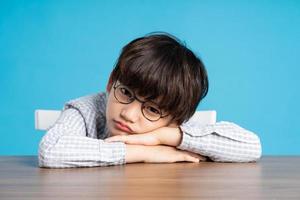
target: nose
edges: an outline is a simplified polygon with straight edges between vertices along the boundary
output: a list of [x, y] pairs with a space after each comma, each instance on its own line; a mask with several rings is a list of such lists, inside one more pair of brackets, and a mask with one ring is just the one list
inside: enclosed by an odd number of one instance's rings
[[120, 114], [123, 119], [129, 122], [133, 123], [137, 121], [139, 117], [142, 113], [141, 112], [141, 103], [136, 100], [135, 99], [132, 103], [128, 104], [124, 104], [124, 106], [123, 106]]

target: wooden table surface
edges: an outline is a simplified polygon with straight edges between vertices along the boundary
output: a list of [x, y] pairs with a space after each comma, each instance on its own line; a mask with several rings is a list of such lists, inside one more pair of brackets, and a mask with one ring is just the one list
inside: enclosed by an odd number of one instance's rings
[[300, 157], [263, 157], [258, 163], [217, 163], [213, 162], [191, 163], [155, 164], [146, 164], [142, 163], [105, 167], [62, 169], [50, 169], [38, 167], [37, 157], [33, 156], [2, 156], [0, 159], [0, 200], [27, 199], [35, 199], [39, 200], [48, 199], [151, 199], [264, 199], [300, 199]]

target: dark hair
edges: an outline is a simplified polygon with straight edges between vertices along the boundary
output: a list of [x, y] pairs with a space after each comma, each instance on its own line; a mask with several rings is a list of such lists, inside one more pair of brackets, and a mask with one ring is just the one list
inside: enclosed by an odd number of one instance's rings
[[173, 116], [172, 122], [175, 122], [180, 125], [188, 120], [194, 114], [199, 103], [206, 95], [208, 91], [208, 79], [205, 67], [201, 60], [176, 37], [164, 32], [156, 32], [133, 40], [125, 46], [123, 48], [110, 77], [109, 83], [113, 83], [118, 80], [123, 84], [132, 89], [138, 95], [145, 98], [145, 100], [157, 100], [158, 104], [163, 111], [167, 112]]

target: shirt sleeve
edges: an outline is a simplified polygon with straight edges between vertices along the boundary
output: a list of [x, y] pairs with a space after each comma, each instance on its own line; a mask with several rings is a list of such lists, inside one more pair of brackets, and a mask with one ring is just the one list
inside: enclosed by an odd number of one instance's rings
[[39, 145], [39, 167], [59, 168], [82, 167], [90, 167], [99, 166], [118, 165], [125, 164], [125, 152], [126, 148], [124, 143], [120, 142], [108, 143], [102, 140], [88, 137], [86, 135], [85, 123], [82, 117], [76, 109], [71, 108], [63, 111], [56, 123], [48, 129], [47, 133], [43, 137]]
[[262, 150], [260, 140], [258, 136], [254, 133], [239, 126], [233, 123], [229, 122], [222, 121], [216, 123], [212, 125], [199, 125], [195, 122], [183, 124], [180, 127], [183, 133], [180, 145], [176, 147], [179, 149], [190, 151], [209, 157], [211, 160], [221, 162], [250, 162], [257, 161], [261, 156]]

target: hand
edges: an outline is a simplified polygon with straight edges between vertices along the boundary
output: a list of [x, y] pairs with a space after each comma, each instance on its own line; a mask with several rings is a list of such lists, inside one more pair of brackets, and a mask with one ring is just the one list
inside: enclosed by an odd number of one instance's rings
[[140, 134], [122, 135], [118, 135], [107, 138], [103, 141], [108, 142], [123, 142], [126, 144], [145, 145], [149, 145], [153, 146], [156, 145], [160, 145], [161, 143], [159, 139], [156, 135], [155, 133], [143, 133], [145, 134]]
[[174, 147], [166, 146], [162, 145], [154, 146], [150, 146], [130, 145], [126, 145], [126, 163], [140, 162], [151, 163], [164, 163], [185, 162], [193, 162], [197, 163], [201, 161], [206, 161], [206, 157], [200, 155], [192, 152], [177, 149]]
[[109, 142], [114, 142], [119, 141], [123, 142], [127, 144], [144, 145], [164, 145], [173, 146], [175, 147], [179, 145], [181, 141], [182, 133], [179, 127], [174, 127], [168, 126], [170, 127], [165, 127], [159, 128], [153, 131], [141, 134], [121, 135], [113, 136], [105, 139], [104, 141]]
[[147, 151], [146, 149], [145, 153], [146, 157], [143, 162], [150, 163], [165, 163], [184, 162], [193, 162], [197, 163], [201, 161], [205, 161], [207, 157], [204, 157], [198, 154], [191, 152], [177, 149], [174, 147], [160, 145], [158, 146], [148, 146], [149, 150]]

